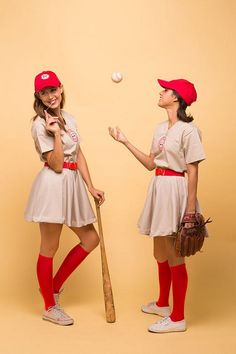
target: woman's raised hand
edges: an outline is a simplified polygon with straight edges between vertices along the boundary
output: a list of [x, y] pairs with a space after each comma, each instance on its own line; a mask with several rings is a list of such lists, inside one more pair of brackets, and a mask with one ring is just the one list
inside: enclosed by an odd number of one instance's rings
[[119, 142], [124, 143], [128, 142], [128, 140], [121, 130], [117, 127], [114, 128], [110, 127], [108, 129], [109, 133], [115, 140]]
[[59, 120], [58, 117], [55, 117], [51, 116], [45, 109], [44, 113], [45, 111], [46, 126], [45, 126], [47, 131], [48, 131], [54, 134], [58, 132], [60, 132]]

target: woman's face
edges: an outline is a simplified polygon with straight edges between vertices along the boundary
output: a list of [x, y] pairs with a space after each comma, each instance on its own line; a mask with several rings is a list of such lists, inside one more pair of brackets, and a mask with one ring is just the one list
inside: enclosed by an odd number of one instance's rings
[[41, 90], [38, 94], [39, 97], [42, 102], [45, 106], [49, 107], [54, 110], [58, 108], [60, 108], [60, 104], [62, 100], [62, 87], [46, 87], [45, 89]]
[[167, 108], [172, 106], [174, 102], [177, 102], [177, 98], [176, 97], [171, 89], [165, 89], [160, 92], [160, 97], [158, 103], [159, 106], [163, 108]]

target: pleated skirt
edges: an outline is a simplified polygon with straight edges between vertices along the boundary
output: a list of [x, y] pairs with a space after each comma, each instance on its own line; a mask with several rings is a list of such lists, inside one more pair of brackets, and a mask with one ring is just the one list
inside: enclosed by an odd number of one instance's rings
[[25, 213], [25, 218], [27, 221], [65, 224], [74, 227], [80, 227], [95, 222], [96, 220], [86, 189], [84, 182], [78, 170], [63, 169], [62, 173], [56, 173], [51, 169], [47, 167], [44, 167], [35, 178], [29, 197]]
[[[138, 222], [138, 227], [141, 234], [152, 236], [175, 236], [176, 233], [186, 210], [187, 202], [187, 181], [185, 177], [169, 176], [154, 176], [151, 180], [147, 193], [145, 204]], [[200, 211], [199, 205], [197, 201], [196, 210]]]

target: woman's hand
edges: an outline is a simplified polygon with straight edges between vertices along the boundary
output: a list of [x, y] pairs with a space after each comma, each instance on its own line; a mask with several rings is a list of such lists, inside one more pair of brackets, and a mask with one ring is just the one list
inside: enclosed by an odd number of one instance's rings
[[96, 189], [93, 187], [92, 187], [88, 189], [91, 194], [98, 202], [99, 207], [105, 200], [104, 193], [105, 192]]
[[114, 128], [110, 127], [108, 129], [109, 133], [114, 139], [115, 140], [122, 143], [127, 143], [128, 141], [128, 140], [121, 130], [117, 127]]
[[59, 120], [58, 117], [55, 117], [51, 116], [45, 109], [44, 113], [45, 112], [46, 125], [45, 127], [47, 131], [53, 133], [55, 136], [55, 134], [60, 132]]
[[195, 212], [185, 212], [182, 222], [184, 222], [185, 225], [183, 225], [187, 228], [195, 227], [194, 226], [195, 224], [194, 223], [195, 219], [196, 221], [195, 214], [197, 212], [193, 211]]

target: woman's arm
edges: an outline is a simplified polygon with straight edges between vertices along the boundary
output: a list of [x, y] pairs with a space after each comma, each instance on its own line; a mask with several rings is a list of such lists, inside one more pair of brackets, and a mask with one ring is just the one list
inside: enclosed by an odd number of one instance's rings
[[95, 198], [99, 201], [99, 205], [101, 205], [104, 201], [105, 200], [104, 196], [104, 192], [96, 189], [93, 185], [91, 178], [86, 160], [82, 152], [81, 148], [79, 148], [77, 160], [78, 168], [79, 172], [80, 170], [81, 175], [87, 186], [88, 190], [94, 198]]
[[131, 144], [119, 128], [113, 128], [109, 127], [108, 130], [109, 130], [109, 134], [117, 141], [122, 143], [134, 156], [142, 165], [150, 171], [156, 168], [156, 166], [154, 162], [154, 154], [147, 155], [142, 152], [135, 147], [135, 146]]
[[44, 157], [46, 158], [47, 162], [51, 169], [52, 169], [57, 173], [61, 173], [63, 169], [64, 158], [64, 154], [63, 147], [61, 139], [61, 131], [58, 123], [58, 119], [57, 117], [53, 117], [50, 115], [45, 111], [46, 123], [45, 129], [50, 132], [54, 135], [54, 146], [53, 150], [48, 152], [44, 153]]
[[188, 184], [188, 192], [187, 205], [186, 212], [188, 213], [192, 213], [196, 211], [196, 205], [197, 193], [198, 173], [198, 162], [193, 163], [187, 164]]

